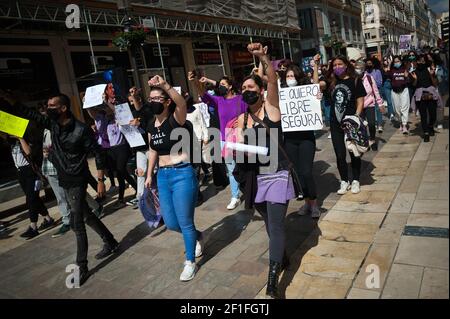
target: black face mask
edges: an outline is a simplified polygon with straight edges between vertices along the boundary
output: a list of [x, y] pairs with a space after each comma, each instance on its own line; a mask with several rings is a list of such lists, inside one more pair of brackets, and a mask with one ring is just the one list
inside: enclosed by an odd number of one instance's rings
[[366, 66], [366, 70], [370, 71], [369, 72], [373, 70], [373, 66]]
[[47, 114], [50, 119], [55, 120], [55, 121], [59, 119], [60, 115], [60, 114], [57, 109], [48, 108], [47, 110]]
[[164, 104], [160, 102], [156, 102], [152, 101], [151, 103], [150, 101], [150, 106], [155, 115], [160, 115], [164, 110]]
[[228, 88], [222, 85], [219, 85], [219, 86], [217, 90], [219, 96], [225, 96], [228, 92]]
[[255, 91], [245, 91], [242, 95], [244, 102], [248, 104], [248, 105], [252, 105], [256, 103], [259, 99], [259, 93]]

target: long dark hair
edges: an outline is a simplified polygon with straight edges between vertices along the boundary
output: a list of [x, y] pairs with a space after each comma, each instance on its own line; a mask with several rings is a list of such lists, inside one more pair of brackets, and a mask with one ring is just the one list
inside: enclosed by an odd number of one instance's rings
[[[154, 91], [158, 91], [162, 94], [160, 95], [166, 99], [171, 99], [167, 92], [163, 89], [159, 87], [153, 86], [150, 88], [150, 92]], [[169, 105], [169, 114], [171, 114], [175, 112], [176, 106], [176, 104], [172, 99], [171, 102]]]
[[288, 71], [292, 71], [297, 82], [297, 85], [306, 85], [311, 84], [310, 78], [296, 65], [294, 64], [289, 64], [284, 75], [280, 80], [280, 86], [283, 87], [287, 87], [287, 82], [286, 80], [287, 76]]
[[397, 55], [395, 55], [392, 60], [390, 67], [390, 69], [394, 69], [394, 60], [396, 59], [400, 60], [401, 64], [401, 67], [399, 68], [405, 67], [405, 63], [404, 60], [402, 60], [401, 56]]
[[343, 61], [346, 66], [346, 69], [345, 76], [349, 76], [350, 78], [355, 79], [356, 78], [356, 74], [354, 66], [353, 66], [345, 56], [341, 55], [334, 57], [330, 62], [330, 67], [327, 74], [327, 78], [330, 82], [330, 91], [334, 90], [334, 89], [336, 85], [337, 79], [334, 73], [333, 66], [333, 65], [336, 60], [340, 60]]
[[258, 85], [260, 89], [263, 88], [264, 88], [264, 82], [260, 76], [256, 74], [252, 74], [247, 76], [242, 80], [242, 84], [246, 81], [250, 79], [251, 79]]
[[220, 80], [216, 82], [216, 88], [217, 90], [220, 84], [220, 81], [224, 80], [229, 84], [227, 85], [231, 85], [231, 90], [234, 94], [238, 94], [239, 92], [239, 87], [236, 83], [232, 78], [227, 76], [224, 76], [220, 78]]

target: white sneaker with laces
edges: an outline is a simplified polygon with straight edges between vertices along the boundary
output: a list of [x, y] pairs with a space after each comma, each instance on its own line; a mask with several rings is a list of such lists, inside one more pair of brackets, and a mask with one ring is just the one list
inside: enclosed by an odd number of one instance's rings
[[321, 213], [320, 208], [316, 205], [315, 205], [311, 207], [311, 217], [314, 218], [320, 218]]
[[307, 214], [311, 213], [311, 208], [309, 204], [305, 204], [299, 209], [298, 214], [298, 215], [302, 216], [309, 215]]
[[340, 189], [337, 192], [337, 194], [342, 195], [344, 195], [349, 189], [350, 184], [346, 181], [341, 181], [340, 185]]
[[193, 279], [195, 275], [196, 270], [196, 266], [195, 262], [193, 262], [186, 260], [184, 264], [184, 268], [183, 271], [180, 276], [180, 281], [189, 281]]
[[351, 192], [354, 194], [356, 194], [360, 192], [360, 185], [359, 181], [355, 180], [352, 183], [351, 188]]
[[203, 254], [202, 244], [201, 241], [197, 240], [196, 243], [195, 253], [195, 257], [198, 258], [202, 256]]
[[232, 198], [230, 202], [227, 207], [228, 210], [233, 210], [238, 207], [240, 203], [240, 199], [236, 198]]

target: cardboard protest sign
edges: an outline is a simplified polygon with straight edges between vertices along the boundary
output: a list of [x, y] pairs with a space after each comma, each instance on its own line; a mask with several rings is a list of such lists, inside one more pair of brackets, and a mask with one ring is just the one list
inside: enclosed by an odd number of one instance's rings
[[101, 84], [99, 85], [91, 86], [86, 89], [83, 106], [83, 109], [91, 108], [92, 107], [97, 106], [103, 103], [103, 94], [107, 85], [105, 84]]
[[11, 135], [16, 136], [22, 138], [25, 132], [29, 122], [29, 120], [18, 117], [2, 111], [0, 111], [0, 131], [7, 133]]
[[318, 130], [323, 129], [323, 124], [321, 106], [321, 100], [317, 97], [321, 95], [319, 84], [314, 84], [310, 85], [306, 85], [279, 89], [279, 103], [281, 114], [281, 122], [283, 132], [299, 131]]

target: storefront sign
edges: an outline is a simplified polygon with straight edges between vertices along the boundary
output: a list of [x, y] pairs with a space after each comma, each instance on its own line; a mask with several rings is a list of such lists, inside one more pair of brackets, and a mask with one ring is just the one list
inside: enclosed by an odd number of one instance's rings
[[195, 60], [197, 65], [198, 65], [222, 64], [221, 60], [220, 53], [219, 51], [194, 51]]

